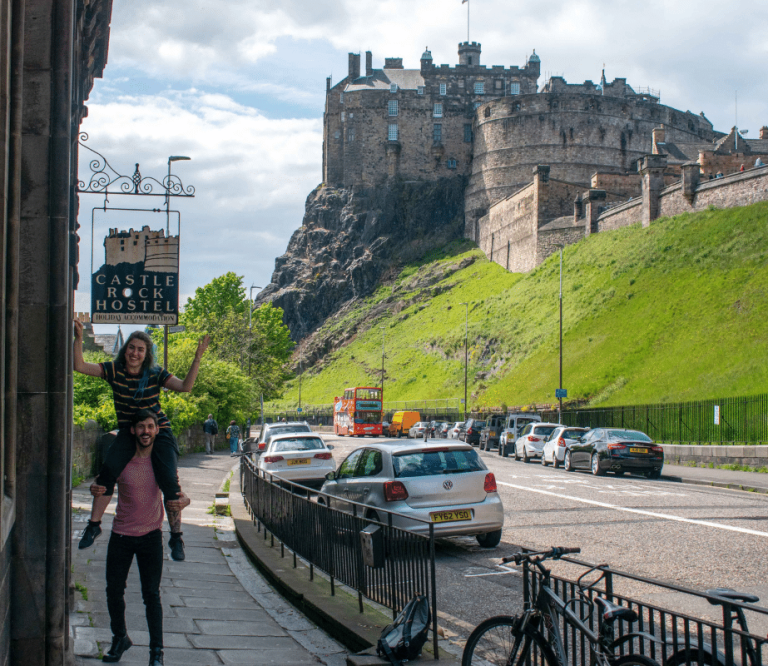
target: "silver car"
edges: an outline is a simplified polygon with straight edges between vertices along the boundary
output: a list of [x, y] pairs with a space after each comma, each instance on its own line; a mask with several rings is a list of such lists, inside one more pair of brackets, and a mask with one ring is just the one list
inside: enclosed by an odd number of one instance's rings
[[523, 461], [527, 463], [532, 459], [541, 457], [544, 449], [545, 442], [556, 428], [562, 424], [552, 423], [528, 423], [524, 428], [515, 443], [514, 448], [514, 458], [519, 461], [522, 456]]
[[335, 467], [330, 445], [326, 445], [318, 435], [313, 433], [287, 433], [273, 435], [268, 443], [266, 448], [258, 458], [257, 465], [259, 469], [276, 476], [299, 484], [316, 488], [322, 486], [328, 473], [333, 471]]
[[551, 463], [556, 469], [564, 462], [566, 451], [570, 449], [573, 444], [590, 429], [585, 428], [566, 426], [560, 426], [553, 431], [545, 443], [541, 460], [542, 465], [546, 466]]
[[279, 422], [275, 423], [265, 423], [262, 427], [259, 437], [253, 443], [249, 448], [250, 452], [256, 454], [262, 453], [265, 449], [270, 439], [276, 435], [280, 434], [303, 433], [311, 433], [312, 431], [309, 425], [305, 422]]
[[373, 521], [386, 520], [384, 513], [377, 512], [378, 508], [411, 516], [426, 522], [415, 522], [399, 516], [393, 516], [393, 526], [424, 534], [429, 532], [429, 523], [434, 523], [434, 531], [437, 536], [473, 535], [482, 547], [494, 548], [500, 541], [504, 518], [503, 506], [497, 491], [496, 481], [472, 446], [461, 443], [424, 444], [391, 442], [373, 444], [353, 451], [326, 480], [317, 501], [350, 513], [353, 501], [367, 506], [365, 516]]
[[428, 422], [418, 422], [409, 429], [408, 434], [408, 438], [423, 438], [425, 429], [431, 424]]

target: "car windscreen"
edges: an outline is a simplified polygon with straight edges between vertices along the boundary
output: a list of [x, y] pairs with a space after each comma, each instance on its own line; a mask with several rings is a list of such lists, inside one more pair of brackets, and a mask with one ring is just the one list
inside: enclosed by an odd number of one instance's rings
[[477, 429], [479, 430], [485, 427], [487, 422], [483, 421], [475, 421], [473, 424], [473, 429]]
[[465, 450], [461, 449], [453, 450], [422, 451], [397, 454], [393, 456], [394, 477], [399, 478], [448, 474], [452, 474], [479, 471], [486, 469], [485, 465], [474, 450]]
[[652, 441], [649, 437], [640, 431], [622, 430], [607, 430], [608, 438], [616, 440], [626, 440], [639, 441], [651, 443]]
[[562, 431], [561, 436], [567, 439], [577, 439], [583, 436], [588, 430], [584, 429], [567, 429]]
[[318, 438], [300, 438], [291, 438], [281, 439], [272, 443], [271, 448], [271, 452], [278, 452], [295, 451], [310, 450], [325, 449], [323, 441]]
[[311, 432], [310, 426], [300, 425], [287, 425], [283, 426], [277, 426], [269, 429], [266, 434], [266, 439], [270, 441], [274, 436], [283, 434]]
[[530, 434], [534, 434], [538, 436], [548, 437], [554, 431], [557, 426], [535, 426], [533, 432]]
[[381, 411], [356, 411], [354, 421], [357, 424], [377, 424], [381, 423]]

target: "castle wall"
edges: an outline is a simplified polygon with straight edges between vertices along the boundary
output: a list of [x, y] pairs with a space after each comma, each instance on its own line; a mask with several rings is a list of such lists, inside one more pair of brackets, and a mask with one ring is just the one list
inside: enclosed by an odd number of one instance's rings
[[576, 243], [585, 237], [585, 230], [583, 224], [574, 223], [573, 216], [564, 216], [545, 228], [539, 229], [537, 238], [536, 259], [536, 265], [542, 263], [546, 258], [560, 250], [560, 245], [568, 245]]
[[597, 222], [597, 231], [600, 232], [613, 230], [627, 226], [641, 221], [642, 217], [642, 198], [637, 198], [633, 200], [613, 207], [599, 216]]
[[641, 194], [641, 178], [638, 173], [619, 174], [605, 173], [596, 173], [591, 176], [590, 187], [593, 189], [598, 189], [605, 190], [607, 194], [610, 198], [622, 198], [627, 199], [631, 197], [639, 197]]
[[538, 221], [537, 200], [539, 195], [533, 182], [515, 194], [499, 202], [489, 211], [488, 215], [478, 221], [480, 235], [476, 241], [478, 245], [490, 259], [512, 272], [528, 272], [536, 266], [536, 252]]
[[472, 221], [486, 212], [491, 205], [519, 189], [528, 181], [531, 168], [538, 164], [550, 164], [552, 178], [584, 184], [585, 189], [595, 172], [625, 174], [634, 170], [639, 159], [650, 151], [653, 128], [664, 122], [668, 141], [684, 142], [710, 140], [715, 136], [710, 123], [702, 117], [651, 102], [641, 96], [607, 97], [596, 94], [572, 93], [541, 93], [500, 99], [479, 108], [477, 112], [472, 170], [465, 196], [465, 215], [470, 229]]

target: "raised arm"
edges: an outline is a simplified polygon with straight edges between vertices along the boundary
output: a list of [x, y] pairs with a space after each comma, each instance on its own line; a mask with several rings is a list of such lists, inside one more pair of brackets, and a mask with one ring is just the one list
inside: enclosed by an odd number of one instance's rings
[[100, 364], [84, 362], [82, 346], [83, 344], [83, 332], [84, 328], [82, 322], [76, 319], [74, 323], [73, 364], [75, 371], [88, 375], [98, 377], [103, 377], [103, 370]]
[[210, 336], [206, 335], [199, 343], [191, 366], [183, 381], [174, 376], [169, 377], [165, 383], [165, 388], [179, 392], [191, 392], [198, 374], [200, 361], [204, 353], [207, 349], [210, 341]]

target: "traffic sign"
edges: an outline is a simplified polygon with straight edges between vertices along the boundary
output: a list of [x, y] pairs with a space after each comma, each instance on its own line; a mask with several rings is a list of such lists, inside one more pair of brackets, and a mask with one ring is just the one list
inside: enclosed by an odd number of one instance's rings
[[302, 412], [302, 408], [300, 407], [298, 408], [297, 409], [297, 413], [301, 413]]
[[567, 389], [558, 388], [557, 390], [556, 388], [556, 398], [560, 399], [561, 398], [567, 398]]

